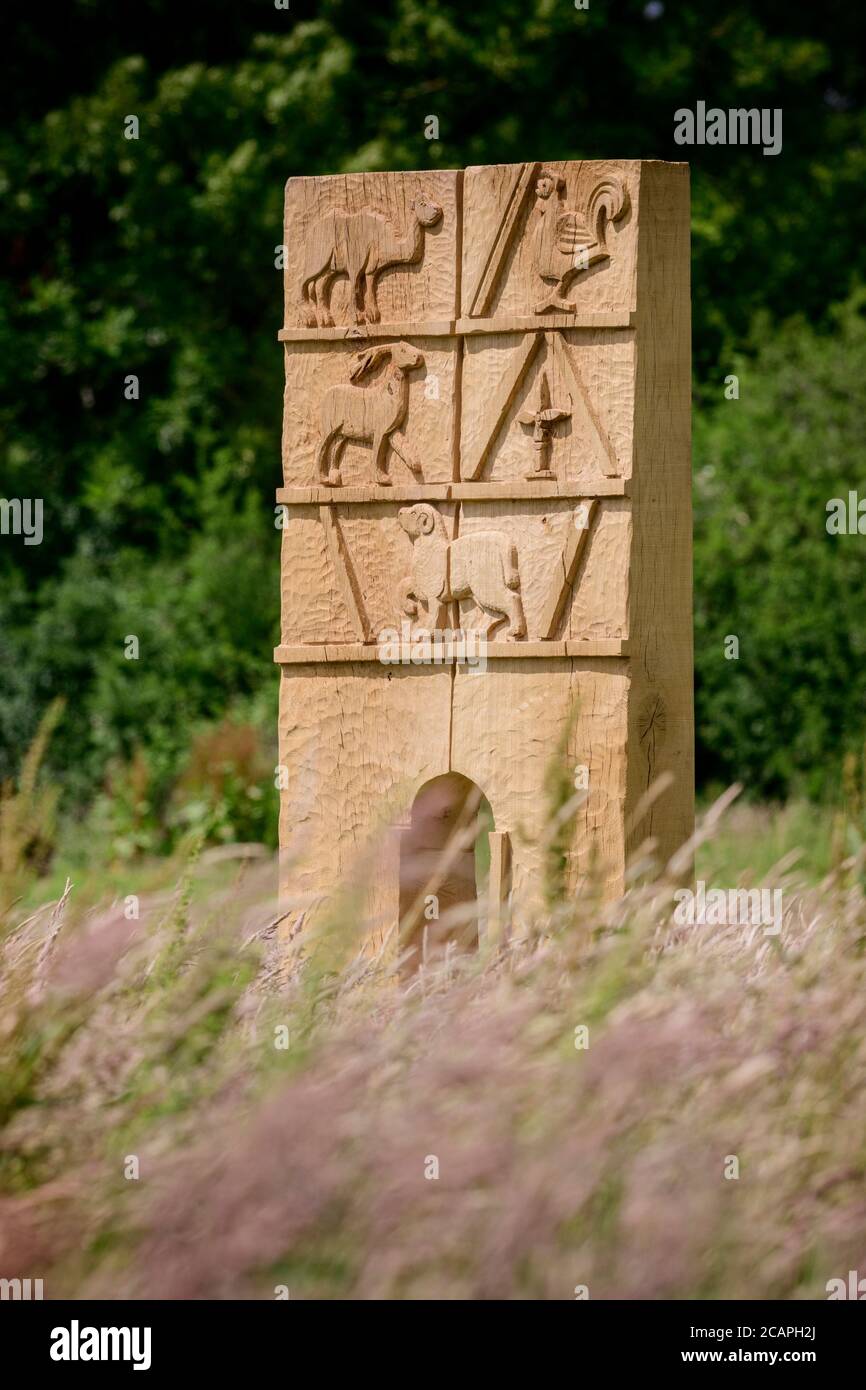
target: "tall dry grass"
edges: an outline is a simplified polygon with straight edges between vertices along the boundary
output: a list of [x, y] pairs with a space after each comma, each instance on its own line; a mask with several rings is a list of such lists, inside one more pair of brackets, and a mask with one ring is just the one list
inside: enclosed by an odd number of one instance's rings
[[679, 927], [672, 919], [674, 877], [638, 875], [623, 902], [604, 909], [591, 898], [553, 902], [548, 916], [500, 952], [454, 955], [402, 982], [393, 962], [363, 956], [347, 914], [341, 966], [329, 938], [324, 966], [313, 941], [296, 940], [292, 969], [281, 969], [270, 864], [247, 865], [220, 892], [204, 892], [195, 862], [173, 896], [141, 900], [137, 919], [123, 902], [77, 918], [74, 892], [5, 932], [0, 1030], [0, 1277], [43, 1277], [47, 1297], [272, 1298], [280, 1285], [296, 1298], [570, 1299], [584, 1285], [592, 1298], [821, 1298], [828, 1279], [866, 1266], [866, 909], [856, 855], [818, 886], [798, 885], [782, 864], [786, 918], [779, 938], [755, 928]]

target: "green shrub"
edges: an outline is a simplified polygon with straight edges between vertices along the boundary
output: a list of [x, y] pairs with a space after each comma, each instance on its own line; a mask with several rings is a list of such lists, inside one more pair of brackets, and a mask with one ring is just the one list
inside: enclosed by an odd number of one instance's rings
[[[866, 497], [863, 444], [866, 421], [866, 322], [863, 296], [852, 299], [834, 313], [831, 333], [818, 333], [799, 321], [780, 328], [759, 324], [760, 352], [730, 365], [739, 380], [739, 397], [696, 411], [694, 442], [695, 490], [696, 681], [699, 774], [705, 780], [743, 781], [749, 790], [775, 796], [797, 788], [818, 796], [835, 789], [845, 751], [859, 751], [866, 736], [866, 535], [828, 535], [828, 502], [858, 489]], [[725, 659], [725, 637], [739, 639], [739, 659]]]

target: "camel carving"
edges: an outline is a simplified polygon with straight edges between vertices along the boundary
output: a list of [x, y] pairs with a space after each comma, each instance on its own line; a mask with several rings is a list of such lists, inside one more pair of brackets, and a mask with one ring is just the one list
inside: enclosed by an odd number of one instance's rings
[[416, 264], [423, 256], [425, 230], [436, 225], [442, 217], [442, 208], [419, 193], [411, 200], [409, 226], [402, 236], [385, 216], [366, 207], [355, 214], [336, 208], [318, 218], [309, 228], [306, 239], [300, 290], [300, 311], [306, 327], [334, 327], [330, 302], [334, 281], [341, 276], [348, 276], [356, 323], [380, 323], [380, 314], [376, 291], [377, 278], [388, 266]]
[[584, 214], [562, 205], [566, 181], [547, 169], [542, 169], [536, 184], [536, 209], [539, 215], [533, 242], [533, 252], [536, 271], [542, 280], [554, 283], [555, 287], [548, 297], [534, 305], [534, 313], [539, 314], [549, 311], [574, 312], [577, 306], [565, 297], [568, 283], [593, 264], [608, 258], [607, 231], [609, 223], [618, 221], [629, 210], [628, 192], [619, 180], [610, 176], [601, 180], [591, 189]]
[[[422, 481], [420, 466], [403, 442], [399, 447], [393, 436], [404, 423], [408, 409], [409, 393], [408, 374], [425, 366], [423, 355], [410, 345], [402, 341], [391, 344], [381, 344], [354, 355], [348, 384], [338, 384], [326, 391], [321, 402], [319, 414], [320, 433], [316, 464], [319, 481], [326, 486], [337, 487], [343, 483], [339, 461], [348, 440], [371, 442], [376, 482], [391, 485], [387, 464], [388, 449], [392, 449], [418, 481]], [[367, 387], [359, 384], [383, 362], [389, 359], [389, 366], [379, 385]]]
[[432, 630], [443, 628], [444, 606], [459, 599], [471, 598], [480, 609], [495, 615], [486, 632], [487, 639], [504, 623], [508, 623], [507, 636], [512, 639], [526, 637], [526, 626], [520, 591], [517, 548], [505, 533], [498, 531], [476, 531], [449, 541], [442, 517], [430, 503], [418, 503], [398, 510], [398, 522], [413, 543], [411, 572], [401, 584], [400, 595], [403, 611], [410, 618], [417, 618], [422, 607]]

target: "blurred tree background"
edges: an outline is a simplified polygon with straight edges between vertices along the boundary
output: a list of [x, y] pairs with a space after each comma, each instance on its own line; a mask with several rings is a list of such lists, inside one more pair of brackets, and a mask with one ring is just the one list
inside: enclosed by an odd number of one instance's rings
[[[860, 536], [827, 536], [825, 502], [858, 486], [864, 428], [866, 321], [858, 288], [866, 283], [864, 57], [861, 13], [843, 0], [805, 7], [774, 0], [716, 6], [692, 0], [592, 0], [585, 11], [566, 0], [381, 0], [373, 7], [335, 0], [278, 9], [272, 0], [146, 0], [120, 7], [96, 0], [51, 8], [7, 4], [0, 90], [0, 250], [2, 254], [2, 496], [44, 498], [45, 542], [26, 548], [20, 536], [0, 537], [0, 779], [13, 775], [53, 699], [67, 700], [47, 757], [68, 815], [101, 806], [127, 852], [155, 846], [196, 808], [209, 834], [273, 838], [272, 782], [279, 531], [274, 528], [273, 491], [279, 480], [281, 287], [275, 263], [284, 183], [289, 175], [584, 157], [688, 159], [692, 166], [696, 525], [696, 646], [699, 771], [703, 782], [739, 779], [759, 795], [826, 794], [836, 785], [843, 751], [862, 748], [866, 716], [866, 600]], [[782, 108], [783, 150], [772, 158], [755, 147], [674, 145], [674, 112], [701, 99], [709, 106]], [[740, 636], [740, 660], [724, 660], [725, 635]], [[139, 661], [124, 659], [126, 635], [139, 636]], [[725, 377], [739, 375], [739, 400], [725, 399]], [[424, 138], [425, 117], [438, 116], [440, 139]], [[140, 400], [125, 399], [128, 375], [140, 378]], [[137, 141], [123, 135], [130, 113], [140, 121]], [[247, 728], [263, 731], [260, 749], [250, 748]]]

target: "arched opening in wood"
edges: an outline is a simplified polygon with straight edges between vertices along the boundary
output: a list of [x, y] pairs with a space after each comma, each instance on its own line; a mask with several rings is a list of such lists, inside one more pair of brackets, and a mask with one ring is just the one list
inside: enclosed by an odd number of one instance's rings
[[491, 844], [495, 832], [491, 807], [478, 786], [460, 773], [450, 773], [432, 779], [420, 789], [413, 804], [410, 824], [402, 833], [400, 860], [400, 888], [401, 952], [410, 951], [402, 969], [405, 974], [443, 954], [449, 942], [462, 951], [478, 949], [479, 937], [487, 930]]

